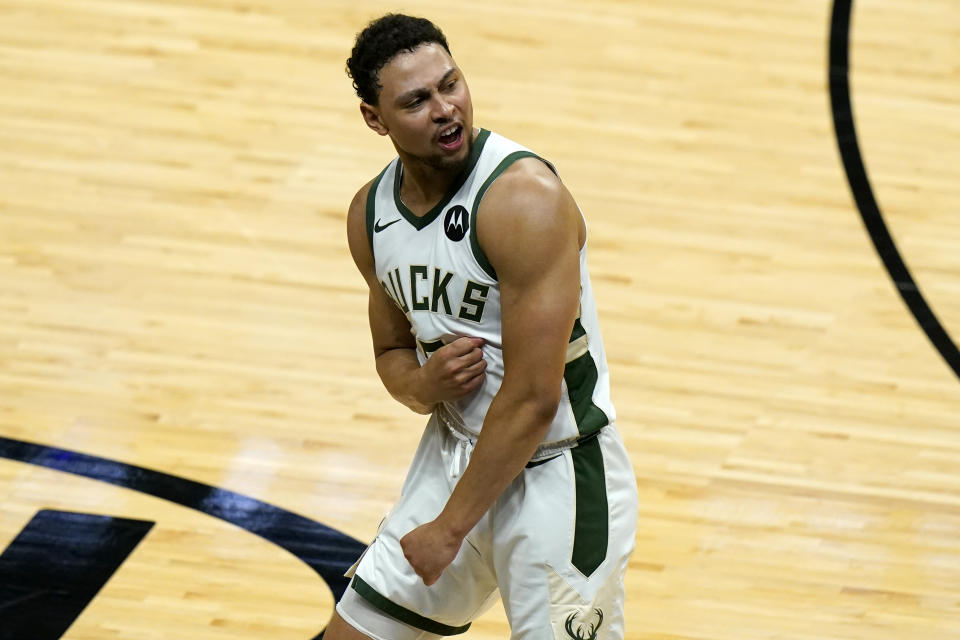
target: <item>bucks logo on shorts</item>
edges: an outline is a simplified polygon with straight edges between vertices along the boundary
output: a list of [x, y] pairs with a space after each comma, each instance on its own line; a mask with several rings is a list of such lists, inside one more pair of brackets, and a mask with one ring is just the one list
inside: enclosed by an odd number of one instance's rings
[[[574, 626], [577, 620], [580, 616], [580, 612], [576, 611], [572, 613], [566, 618], [565, 625], [565, 631], [572, 640], [596, 640], [599, 631], [603, 621], [603, 613], [601, 609], [597, 608], [593, 610], [594, 616], [586, 620], [581, 620], [574, 631]], [[589, 628], [585, 629], [587, 622], [589, 622]]]

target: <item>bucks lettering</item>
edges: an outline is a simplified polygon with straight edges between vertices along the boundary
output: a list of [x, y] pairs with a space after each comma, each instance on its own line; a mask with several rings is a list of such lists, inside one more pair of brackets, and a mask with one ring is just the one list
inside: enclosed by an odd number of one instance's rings
[[459, 299], [450, 299], [456, 293], [451, 290], [451, 284], [456, 274], [421, 265], [410, 265], [406, 274], [398, 267], [387, 273], [388, 277], [380, 282], [388, 295], [405, 314], [414, 311], [429, 311], [479, 323], [482, 318], [490, 287], [468, 279]]

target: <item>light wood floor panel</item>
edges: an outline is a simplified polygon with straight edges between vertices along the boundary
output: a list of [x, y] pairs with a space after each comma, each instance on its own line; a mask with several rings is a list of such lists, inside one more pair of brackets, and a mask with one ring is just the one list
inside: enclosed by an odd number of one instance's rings
[[[516, 139], [554, 161], [589, 219], [591, 267], [612, 374], [618, 420], [636, 469], [642, 503], [636, 548], [626, 580], [629, 638], [639, 640], [947, 640], [960, 638], [960, 384], [905, 308], [863, 228], [836, 150], [827, 84], [830, 2], [823, 0], [534, 1], [461, 5], [423, 0], [402, 6], [443, 26], [473, 91], [477, 123]], [[423, 423], [387, 397], [373, 371], [363, 287], [345, 248], [345, 210], [355, 190], [393, 157], [388, 144], [364, 128], [343, 66], [356, 32], [391, 3], [330, 0], [6, 0], [0, 4], [0, 435], [122, 460], [243, 493], [369, 541], [397, 493]], [[64, 638], [312, 638], [331, 611], [330, 591], [295, 557], [236, 527], [149, 496], [0, 458], [0, 549], [43, 507], [155, 520], [159, 523]], [[960, 112], [960, 17], [955, 0], [855, 2], [851, 38], [852, 96], [865, 162], [891, 231], [925, 295], [955, 340], [960, 339]], [[507, 637], [505, 618], [496, 607], [463, 636], [472, 640]]]
[[[958, 14], [955, 2], [931, 2], [899, 6], [880, 3], [869, 11], [860, 11], [854, 27], [855, 107], [867, 164], [876, 193], [900, 248], [920, 287], [944, 326], [955, 336], [960, 332], [960, 293], [955, 275], [960, 272], [960, 230], [956, 214], [960, 191], [957, 168], [960, 156], [960, 74], [955, 63], [960, 52], [960, 36], [957, 19], [943, 19]], [[886, 27], [896, 18], [924, 37], [909, 36], [907, 30], [892, 32]]]

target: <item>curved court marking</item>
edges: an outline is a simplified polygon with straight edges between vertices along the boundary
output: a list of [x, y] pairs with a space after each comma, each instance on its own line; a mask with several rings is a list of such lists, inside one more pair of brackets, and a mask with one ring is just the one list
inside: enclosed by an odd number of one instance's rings
[[849, 34], [853, 0], [835, 0], [833, 6], [829, 47], [829, 82], [835, 133], [850, 187], [867, 230], [879, 255], [902, 298], [929, 339], [956, 375], [960, 379], [960, 351], [938, 319], [924, 297], [902, 258], [886, 225], [870, 184], [858, 143], [849, 90]]
[[231, 523], [287, 550], [315, 571], [332, 590], [335, 602], [339, 600], [349, 582], [342, 574], [359, 558], [366, 545], [343, 533], [307, 518], [241, 494], [150, 469], [77, 452], [0, 436], [0, 457], [90, 478], [163, 499]]

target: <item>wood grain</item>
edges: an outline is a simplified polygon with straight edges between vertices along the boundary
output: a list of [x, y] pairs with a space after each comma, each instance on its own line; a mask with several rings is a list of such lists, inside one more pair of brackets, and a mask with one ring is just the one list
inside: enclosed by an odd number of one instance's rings
[[[442, 25], [474, 95], [477, 123], [518, 140], [555, 162], [589, 220], [591, 268], [610, 361], [619, 426], [631, 451], [642, 499], [636, 549], [627, 578], [628, 637], [640, 640], [960, 639], [960, 386], [903, 305], [863, 229], [838, 159], [826, 83], [830, 4], [824, 0], [694, 0], [631, 2], [521, 1], [458, 5], [423, 0], [402, 7]], [[397, 493], [423, 423], [391, 400], [375, 377], [365, 316], [365, 291], [345, 246], [345, 210], [355, 190], [393, 157], [390, 145], [364, 128], [344, 67], [354, 34], [391, 3], [289, 0], [4, 0], [0, 13], [0, 434], [113, 458], [239, 491], [368, 540]], [[65, 638], [311, 638], [332, 607], [327, 589], [293, 557], [239, 529], [150, 497], [0, 459], [0, 546], [10, 541], [38, 508], [84, 509], [159, 523]], [[960, 339], [960, 127], [959, 13], [954, 1], [856, 2], [851, 46], [853, 101], [866, 163], [896, 241], [944, 326]], [[464, 638], [506, 638], [505, 618], [495, 607]]]

